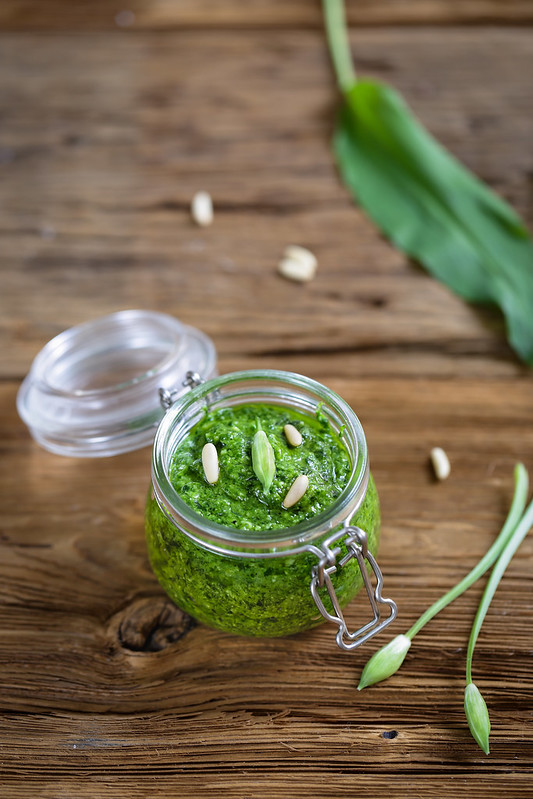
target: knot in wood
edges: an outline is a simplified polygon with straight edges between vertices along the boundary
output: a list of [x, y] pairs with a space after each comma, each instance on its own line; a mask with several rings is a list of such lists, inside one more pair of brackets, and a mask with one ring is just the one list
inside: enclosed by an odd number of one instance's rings
[[160, 651], [179, 640], [191, 629], [195, 626], [194, 620], [165, 597], [149, 597], [135, 600], [120, 612], [117, 629], [117, 636], [122, 647], [129, 650], [151, 652]]

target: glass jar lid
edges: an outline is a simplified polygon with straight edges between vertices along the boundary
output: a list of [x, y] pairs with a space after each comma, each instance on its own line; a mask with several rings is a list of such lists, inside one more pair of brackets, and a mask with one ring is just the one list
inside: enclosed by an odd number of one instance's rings
[[171, 392], [174, 399], [187, 390], [184, 380], [188, 371], [197, 372], [206, 380], [216, 375], [216, 353], [212, 340], [198, 329], [183, 324], [175, 318], [165, 314], [142, 310], [124, 310], [68, 329], [49, 341], [36, 357], [18, 392], [17, 409], [36, 441], [48, 450], [59, 454], [81, 457], [104, 457], [130, 451], [151, 444], [164, 411], [160, 403], [159, 388]]

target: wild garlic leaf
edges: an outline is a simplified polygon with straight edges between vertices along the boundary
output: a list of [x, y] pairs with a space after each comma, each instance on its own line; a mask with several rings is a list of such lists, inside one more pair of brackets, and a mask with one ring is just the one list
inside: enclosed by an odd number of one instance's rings
[[[489, 750], [489, 743], [490, 723], [488, 711], [484, 700], [479, 691], [472, 681], [472, 662], [476, 641], [496, 590], [503, 575], [519, 546], [533, 526], [533, 501], [531, 501], [526, 510], [514, 528], [509, 536], [488, 580], [477, 611], [472, 628], [467, 649], [466, 668], [465, 711], [471, 733], [481, 748], [488, 754]], [[528, 478], [524, 467], [519, 464], [515, 470], [516, 487], [515, 492], [515, 499], [519, 489], [520, 484], [527, 486]]]
[[520, 219], [508, 205], [465, 168], [434, 139], [413, 116], [398, 93], [388, 86], [369, 80], [360, 80], [346, 91], [334, 138], [334, 151], [343, 180], [354, 197], [390, 240], [407, 254], [415, 258], [435, 276], [463, 298], [472, 302], [497, 304], [505, 314], [509, 341], [521, 358], [533, 366], [533, 247], [530, 236]]

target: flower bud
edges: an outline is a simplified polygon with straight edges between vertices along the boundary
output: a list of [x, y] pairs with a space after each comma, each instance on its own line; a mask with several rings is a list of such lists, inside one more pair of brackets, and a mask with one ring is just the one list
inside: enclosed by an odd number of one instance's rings
[[386, 679], [396, 672], [401, 665], [411, 645], [411, 641], [407, 636], [402, 634], [397, 636], [373, 655], [364, 667], [358, 687], [358, 691], [368, 686]]
[[490, 720], [488, 710], [484, 699], [477, 686], [473, 683], [469, 683], [465, 689], [464, 706], [466, 716], [471, 733], [474, 738], [483, 751], [488, 755], [489, 749]]
[[254, 472], [263, 487], [264, 493], [268, 492], [275, 476], [275, 458], [274, 451], [264, 431], [260, 428], [254, 435], [252, 446], [252, 464]]

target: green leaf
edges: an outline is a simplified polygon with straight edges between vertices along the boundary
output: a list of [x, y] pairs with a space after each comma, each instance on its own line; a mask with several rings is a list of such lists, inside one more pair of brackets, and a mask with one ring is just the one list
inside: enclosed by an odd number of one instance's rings
[[371, 81], [359, 81], [346, 91], [334, 138], [334, 149], [342, 177], [352, 194], [391, 241], [408, 255], [418, 260], [436, 277], [469, 302], [496, 303], [504, 313], [510, 342], [521, 358], [533, 366], [533, 247], [530, 236], [520, 219], [509, 206], [451, 156], [415, 119], [400, 96], [390, 87]]

